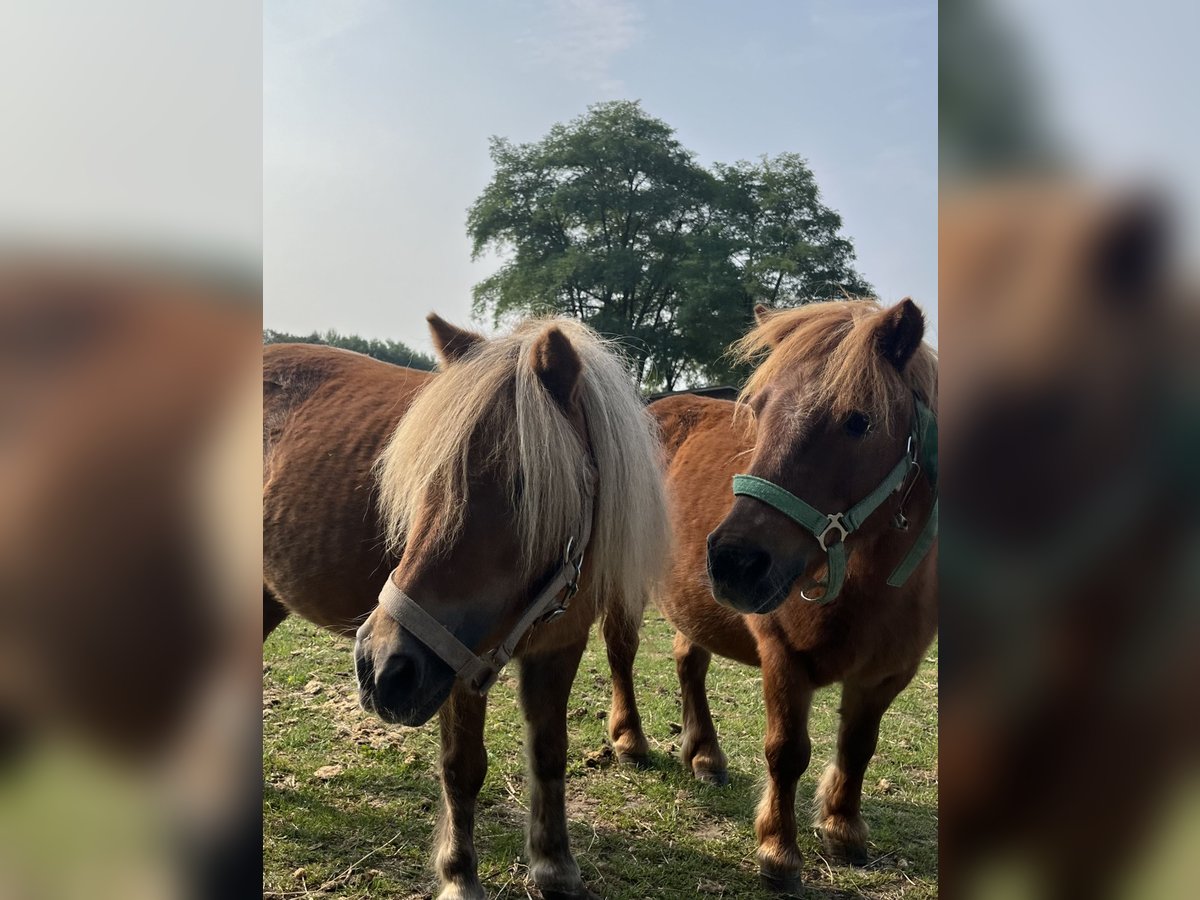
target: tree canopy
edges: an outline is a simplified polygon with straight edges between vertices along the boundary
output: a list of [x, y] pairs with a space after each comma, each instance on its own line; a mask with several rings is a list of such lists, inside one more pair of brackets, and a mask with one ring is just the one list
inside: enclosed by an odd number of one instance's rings
[[297, 335], [269, 329], [263, 329], [263, 345], [278, 343], [303, 343], [328, 345], [350, 350], [387, 362], [416, 369], [433, 370], [436, 366], [436, 361], [429, 356], [413, 350], [403, 343], [392, 340], [368, 339], [355, 335], [343, 335], [333, 330], [329, 330], [322, 334], [315, 331], [308, 335]]
[[823, 204], [813, 173], [803, 158], [793, 153], [705, 169], [679, 141], [668, 124], [645, 113], [638, 102], [616, 101], [591, 106], [585, 115], [553, 127], [542, 140], [521, 145], [497, 136], [490, 141], [495, 174], [468, 212], [467, 226], [475, 258], [493, 249], [505, 258], [500, 270], [474, 287], [475, 312], [496, 322], [527, 314], [569, 314], [622, 341], [643, 387], [672, 389], [689, 381], [737, 378], [723, 352], [748, 327], [755, 303], [781, 306], [840, 296], [871, 294], [871, 288], [853, 267], [854, 252], [838, 214]]

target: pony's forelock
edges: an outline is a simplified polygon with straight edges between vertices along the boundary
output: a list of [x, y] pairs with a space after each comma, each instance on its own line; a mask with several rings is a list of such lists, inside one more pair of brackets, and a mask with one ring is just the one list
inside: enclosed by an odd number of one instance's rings
[[[514, 503], [523, 570], [528, 576], [559, 558], [569, 538], [578, 532], [589, 494], [594, 492], [594, 526], [588, 550], [593, 589], [601, 607], [621, 604], [639, 612], [648, 591], [659, 578], [668, 553], [669, 532], [659, 448], [653, 420], [645, 410], [621, 358], [608, 343], [575, 319], [530, 319], [507, 335], [488, 340], [442, 371], [414, 401], [376, 462], [380, 509], [389, 548], [398, 554], [419, 517], [423, 533], [444, 547], [460, 535], [467, 503], [471, 448], [486, 445], [486, 463], [505, 484]], [[591, 456], [534, 371], [532, 353], [536, 338], [554, 326], [566, 336], [583, 364], [578, 393], [591, 444]]]
[[832, 414], [841, 417], [853, 411], [863, 412], [882, 428], [891, 428], [892, 411], [914, 394], [930, 408], [937, 409], [937, 354], [923, 341], [900, 373], [879, 350], [878, 341], [886, 310], [872, 298], [847, 300], [815, 302], [766, 314], [759, 323], [730, 349], [734, 360], [756, 366], [738, 397], [743, 409], [748, 400], [767, 386], [804, 368], [807, 376], [805, 386], [809, 403], [829, 409]]

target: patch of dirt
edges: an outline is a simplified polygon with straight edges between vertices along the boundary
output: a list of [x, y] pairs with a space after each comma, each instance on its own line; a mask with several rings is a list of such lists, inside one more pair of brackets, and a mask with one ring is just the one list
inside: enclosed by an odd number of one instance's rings
[[586, 784], [581, 784], [577, 781], [568, 780], [565, 801], [568, 821], [586, 821], [590, 822], [595, 820], [595, 813], [599, 806], [599, 802], [588, 794]]
[[588, 768], [606, 768], [612, 765], [615, 760], [615, 755], [611, 745], [605, 744], [600, 750], [591, 752], [585, 755], [584, 760], [584, 765]]

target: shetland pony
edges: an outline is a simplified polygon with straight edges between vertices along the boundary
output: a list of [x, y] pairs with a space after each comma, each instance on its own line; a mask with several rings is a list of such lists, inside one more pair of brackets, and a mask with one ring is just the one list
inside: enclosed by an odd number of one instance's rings
[[510, 335], [489, 340], [430, 316], [429, 321], [442, 366], [440, 374], [416, 372], [336, 349], [310, 346], [271, 346], [264, 352], [264, 639], [290, 610], [341, 635], [356, 635], [355, 658], [362, 705], [387, 721], [415, 725], [441, 715], [443, 807], [434, 856], [443, 900], [484, 897], [473, 842], [475, 802], [487, 768], [483, 731], [488, 678], [457, 677], [458, 659], [492, 677], [512, 651], [520, 661], [520, 699], [527, 725], [531, 787], [528, 843], [531, 879], [547, 898], [591, 898], [568, 846], [564, 796], [567, 697], [595, 617], [635, 621], [664, 558], [669, 529], [655, 432], [621, 361], [590, 329], [570, 319], [527, 321]]
[[[936, 356], [923, 342], [924, 316], [909, 299], [887, 310], [870, 300], [816, 303], [779, 313], [757, 308], [757, 327], [736, 346], [738, 357], [758, 364], [737, 403], [691, 396], [671, 397], [651, 404], [665, 443], [675, 539], [668, 581], [657, 599], [662, 612], [677, 629], [674, 650], [683, 704], [682, 759], [698, 779], [724, 784], [728, 776], [704, 688], [712, 653], [762, 668], [767, 717], [765, 748], [768, 780], [756, 821], [760, 873], [769, 888], [794, 892], [801, 884], [795, 805], [796, 782], [809, 764], [808, 712], [814, 689], [839, 681], [843, 684], [837, 757], [820, 782], [816, 823], [829, 850], [856, 860], [865, 857], [867, 829], [859, 810], [863, 775], [876, 747], [881, 716], [913, 676], [937, 629], [936, 539], [924, 552], [910, 553], [935, 511], [933, 434], [918, 421], [936, 402]], [[620, 760], [637, 763], [649, 753], [632, 691], [632, 668], [639, 638], [625, 620], [611, 620], [604, 629], [614, 682], [609, 733]], [[878, 507], [842, 533], [840, 550], [827, 522], [814, 532], [762, 498], [797, 497], [845, 525], [864, 498], [876, 497]], [[774, 493], [735, 495], [730, 485], [734, 476]], [[910, 570], [902, 580], [893, 577], [907, 559]]]

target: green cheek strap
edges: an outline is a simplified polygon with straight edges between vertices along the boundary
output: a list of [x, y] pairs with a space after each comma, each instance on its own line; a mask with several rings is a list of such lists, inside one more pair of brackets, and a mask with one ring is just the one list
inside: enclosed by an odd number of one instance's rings
[[[844, 584], [847, 558], [846, 539], [895, 492], [902, 488], [911, 468], [923, 468], [930, 483], [937, 485], [937, 427], [932, 412], [918, 400], [909, 450], [873, 491], [844, 513], [826, 514], [773, 482], [748, 474], [734, 475], [732, 487], [734, 495], [752, 497], [780, 511], [813, 535], [828, 558], [828, 575], [824, 583], [825, 590], [819, 597], [806, 599], [819, 604], [831, 603], [840, 593]], [[936, 496], [930, 516], [918, 535], [917, 540], [888, 579], [887, 584], [893, 587], [902, 586], [929, 552], [938, 533], [938, 502]]]

